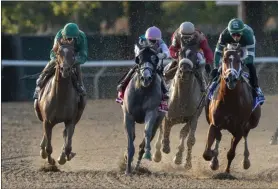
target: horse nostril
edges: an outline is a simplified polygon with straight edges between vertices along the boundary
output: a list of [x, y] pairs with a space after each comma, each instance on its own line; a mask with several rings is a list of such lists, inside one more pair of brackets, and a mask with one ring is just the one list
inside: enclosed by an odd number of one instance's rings
[[227, 82], [229, 82], [229, 78], [228, 77], [224, 80]]
[[152, 78], [150, 75], [147, 79], [150, 81]]
[[144, 80], [144, 77], [142, 76], [139, 78], [142, 80]]

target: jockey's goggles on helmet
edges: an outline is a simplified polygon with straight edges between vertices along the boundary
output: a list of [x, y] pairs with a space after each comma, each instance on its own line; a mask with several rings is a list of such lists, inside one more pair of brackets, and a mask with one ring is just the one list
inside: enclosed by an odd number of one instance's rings
[[181, 40], [186, 43], [192, 40], [193, 38], [194, 40], [194, 35], [192, 34], [181, 34]]
[[232, 35], [231, 33], [232, 37], [241, 37], [243, 35], [240, 33], [232, 33]]
[[148, 39], [149, 43], [154, 45], [159, 41], [157, 40], [149, 39], [149, 41]]
[[67, 41], [72, 42], [74, 39], [75, 38], [66, 38]]

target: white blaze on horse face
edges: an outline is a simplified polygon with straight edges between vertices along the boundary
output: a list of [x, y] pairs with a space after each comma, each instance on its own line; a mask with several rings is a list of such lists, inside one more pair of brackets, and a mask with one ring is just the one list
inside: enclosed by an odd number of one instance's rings
[[[64, 48], [63, 50], [65, 54], [65, 57], [66, 57], [69, 50], [67, 49], [69, 48]], [[67, 62], [67, 59], [65, 58], [64, 61]]]
[[234, 55], [230, 55], [229, 58], [230, 68], [228, 68], [225, 72], [225, 77], [227, 77], [229, 73], [231, 73], [235, 75], [238, 80], [240, 76], [241, 67], [241, 64], [239, 64], [239, 68], [238, 70], [234, 69], [233, 63], [234, 61], [234, 57], [235, 59]]

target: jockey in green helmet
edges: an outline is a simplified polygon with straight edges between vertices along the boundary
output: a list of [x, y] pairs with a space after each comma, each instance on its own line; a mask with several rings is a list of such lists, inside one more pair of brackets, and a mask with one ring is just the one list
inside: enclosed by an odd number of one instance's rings
[[85, 63], [87, 60], [88, 55], [88, 51], [87, 38], [84, 32], [80, 31], [76, 23], [68, 23], [60, 30], [58, 32], [55, 37], [53, 47], [50, 52], [50, 60], [46, 66], [43, 70], [36, 82], [37, 85], [34, 94], [34, 99], [38, 99], [38, 94], [41, 88], [45, 85], [47, 80], [53, 75], [55, 71], [56, 59], [56, 54], [55, 49], [57, 49], [58, 45], [58, 41], [63, 41], [72, 42], [74, 39], [75, 52], [76, 50], [77, 55], [75, 58], [75, 60], [77, 64], [76, 66], [77, 78], [74, 82], [76, 87], [79, 94], [83, 96], [86, 95], [86, 92], [83, 84], [80, 65]]
[[253, 94], [254, 98], [261, 102], [261, 106], [265, 98], [262, 91], [258, 85], [258, 79], [256, 71], [254, 64], [256, 41], [253, 30], [251, 27], [243, 23], [243, 21], [237, 18], [229, 20], [228, 27], [224, 29], [220, 35], [216, 48], [214, 56], [214, 69], [211, 73], [212, 78], [214, 78], [214, 82], [212, 83], [211, 88], [213, 90], [217, 84], [216, 82], [218, 78], [219, 74], [218, 72], [220, 64], [222, 53], [224, 48], [228, 45], [235, 45], [240, 44], [240, 46], [246, 56], [244, 57], [243, 62], [249, 70], [250, 74], [250, 83], [253, 88], [255, 92]]

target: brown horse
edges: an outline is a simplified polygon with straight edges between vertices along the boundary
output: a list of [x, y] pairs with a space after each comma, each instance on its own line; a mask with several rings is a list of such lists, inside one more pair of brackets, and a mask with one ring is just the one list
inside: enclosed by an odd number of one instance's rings
[[75, 57], [74, 44], [66, 43], [68, 44], [63, 44], [59, 41], [56, 50], [57, 57], [55, 74], [50, 78], [42, 89], [39, 94], [39, 98], [35, 100], [34, 105], [36, 115], [43, 123], [43, 128], [44, 132], [42, 140], [40, 145], [41, 149], [40, 154], [43, 159], [48, 158], [48, 163], [51, 165], [55, 165], [55, 160], [51, 157], [52, 151], [51, 139], [52, 135], [52, 130], [55, 125], [64, 121], [65, 127], [63, 134], [64, 140], [64, 145], [61, 153], [58, 159], [58, 163], [62, 165], [71, 160], [76, 153], [72, 153], [72, 139], [74, 131], [76, 125], [80, 119], [86, 104], [86, 100], [85, 97], [80, 97], [73, 84], [72, 79], [76, 78], [75, 69]]
[[[243, 168], [246, 169], [250, 168], [249, 154], [247, 142], [247, 138], [249, 131], [257, 126], [259, 122], [261, 114], [261, 108], [259, 104], [253, 105], [252, 89], [243, 73], [240, 57], [240, 49], [230, 50], [225, 48], [222, 63], [222, 71], [220, 75], [220, 84], [215, 91], [211, 100], [207, 99], [206, 106], [206, 117], [210, 126], [205, 150], [202, 157], [207, 161], [212, 160], [210, 166], [212, 170], [217, 170], [219, 167], [219, 163], [217, 158], [218, 154], [218, 147], [222, 137], [221, 130], [224, 129], [228, 130], [233, 136], [231, 140], [231, 147], [227, 154], [228, 163], [225, 172], [229, 174], [232, 160], [234, 159], [236, 147], [243, 136], [244, 138], [244, 153]], [[210, 150], [215, 139], [216, 141], [214, 150]]]

